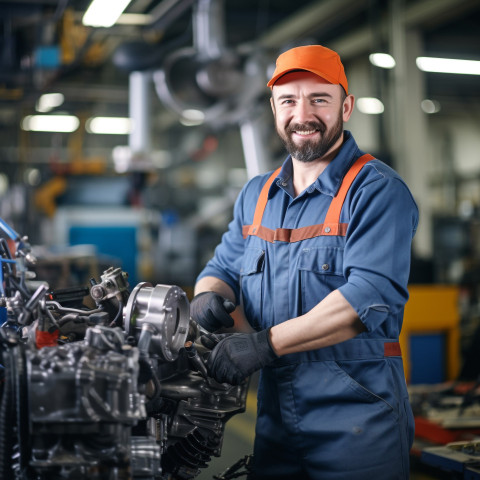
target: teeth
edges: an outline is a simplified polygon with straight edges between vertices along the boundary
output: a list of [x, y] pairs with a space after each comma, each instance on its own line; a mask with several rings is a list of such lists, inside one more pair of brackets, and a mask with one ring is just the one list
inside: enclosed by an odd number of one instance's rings
[[309, 135], [315, 133], [315, 130], [311, 130], [309, 131], [296, 131], [297, 134], [302, 135]]

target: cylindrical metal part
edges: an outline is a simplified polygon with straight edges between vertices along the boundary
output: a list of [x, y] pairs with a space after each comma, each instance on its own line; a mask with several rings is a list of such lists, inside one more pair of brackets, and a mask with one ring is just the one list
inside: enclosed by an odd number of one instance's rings
[[148, 283], [144, 282], [137, 285], [130, 295], [125, 311], [124, 326], [126, 333], [138, 339], [145, 323], [154, 328], [150, 344], [150, 350], [155, 349], [154, 353], [160, 355], [165, 361], [172, 361], [176, 359], [180, 350], [184, 346], [188, 333], [190, 313], [188, 300], [184, 291], [175, 286], [157, 285], [153, 287]]

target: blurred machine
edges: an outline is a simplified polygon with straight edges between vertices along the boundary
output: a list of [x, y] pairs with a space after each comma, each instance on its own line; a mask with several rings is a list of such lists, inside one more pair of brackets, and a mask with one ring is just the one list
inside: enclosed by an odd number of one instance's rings
[[54, 290], [44, 281], [32, 290], [32, 273], [29, 267], [35, 262], [27, 237], [21, 237], [2, 221], [0, 225], [9, 238], [0, 238], [1, 285], [0, 308], [3, 312], [0, 333], [0, 478], [20, 480], [58, 480], [62, 479], [125, 480], [129, 479], [158, 480], [195, 478], [214, 456], [220, 456], [225, 424], [232, 416], [245, 410], [247, 383], [237, 386], [217, 383], [207, 375], [204, 358], [209, 352], [200, 342], [202, 333], [189, 314], [189, 303], [185, 292], [176, 286], [140, 283], [130, 292], [126, 273], [119, 268], [108, 268], [98, 281], [92, 278], [89, 286], [75, 286]]
[[129, 114], [137, 128], [130, 134], [127, 154], [124, 149], [114, 151], [114, 162], [120, 162], [132, 171], [151, 168], [153, 155], [150, 139], [150, 105], [148, 93], [149, 85], [152, 80], [158, 96], [164, 105], [185, 122], [192, 124], [204, 124], [217, 131], [231, 126], [239, 127], [246, 166], [249, 177], [268, 171], [271, 163], [266, 145], [262, 112], [264, 104], [258, 101], [265, 93], [269, 58], [255, 45], [235, 49], [226, 44], [224, 0], [199, 0], [192, 2], [187, 0], [178, 5], [177, 12], [192, 6], [193, 45], [159, 54], [152, 52], [148, 45], [135, 42], [124, 44], [117, 49], [113, 59], [116, 67], [129, 72]]
[[440, 478], [447, 478], [451, 480], [480, 480], [480, 443], [476, 441], [468, 442], [454, 442], [442, 447], [434, 447], [426, 448], [422, 454], [422, 461], [426, 464], [436, 469]]

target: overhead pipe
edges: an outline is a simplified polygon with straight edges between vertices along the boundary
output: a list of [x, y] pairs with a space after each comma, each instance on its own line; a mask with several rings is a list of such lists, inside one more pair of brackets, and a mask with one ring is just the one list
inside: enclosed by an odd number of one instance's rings
[[151, 73], [147, 71], [135, 71], [129, 74], [129, 115], [132, 122], [132, 128], [129, 137], [129, 143], [130, 151], [133, 156], [143, 153], [149, 152], [151, 147], [150, 127], [151, 119], [150, 85], [151, 79]]
[[158, 29], [164, 29], [171, 25], [182, 13], [193, 5], [196, 0], [164, 0], [150, 12], [152, 20], [149, 26]]
[[198, 0], [193, 8], [193, 44], [201, 59], [205, 57], [208, 59], [215, 59], [221, 56], [224, 52], [226, 48], [226, 39], [224, 13], [224, 0]]

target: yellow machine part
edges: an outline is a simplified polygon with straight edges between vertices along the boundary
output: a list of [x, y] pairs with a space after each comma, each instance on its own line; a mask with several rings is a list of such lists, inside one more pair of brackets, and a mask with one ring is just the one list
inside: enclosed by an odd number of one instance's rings
[[67, 180], [63, 177], [55, 176], [36, 190], [34, 198], [36, 207], [46, 213], [50, 218], [54, 215], [56, 208], [56, 198], [65, 192], [67, 187]]
[[443, 285], [409, 285], [410, 298], [406, 305], [403, 326], [400, 341], [407, 383], [411, 377], [412, 366], [410, 360], [410, 339], [411, 335], [434, 334], [446, 335], [446, 349], [445, 354], [446, 380], [454, 380], [458, 376], [460, 365], [460, 352], [459, 307], [458, 302], [459, 290], [457, 286]]

